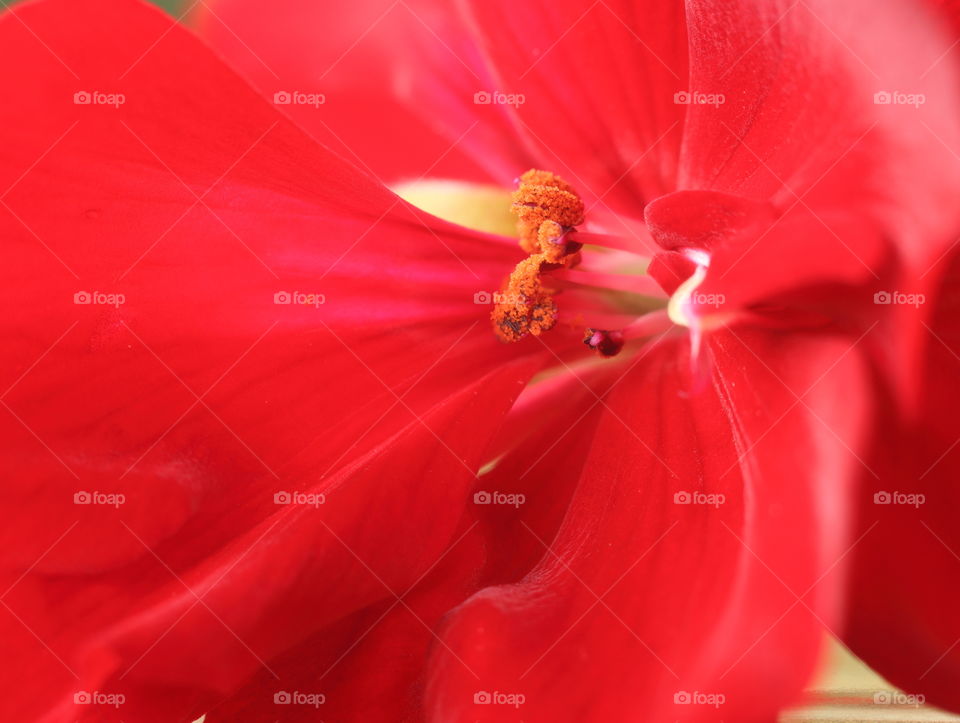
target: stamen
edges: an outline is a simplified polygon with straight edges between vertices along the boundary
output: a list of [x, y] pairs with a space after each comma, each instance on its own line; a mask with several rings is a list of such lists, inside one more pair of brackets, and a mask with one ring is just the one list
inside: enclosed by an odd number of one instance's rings
[[511, 274], [503, 291], [491, 315], [496, 333], [502, 340], [510, 342], [518, 341], [528, 334], [537, 335], [552, 328], [556, 324], [557, 308], [551, 293], [543, 287], [540, 277], [541, 268], [545, 262], [542, 254], [534, 254], [520, 262]]
[[[533, 169], [518, 178], [518, 189], [513, 193], [511, 210], [516, 214], [520, 246], [529, 255], [515, 267], [498, 295], [491, 316], [495, 332], [503, 341], [516, 342], [529, 335], [537, 336], [558, 324], [559, 311], [553, 295], [566, 290], [563, 324], [586, 329], [584, 344], [603, 356], [612, 357], [619, 353], [628, 341], [650, 335], [670, 323], [666, 313], [658, 311], [665, 306], [666, 298], [652, 280], [643, 275], [648, 260], [637, 256], [636, 244], [629, 244], [601, 234], [582, 234], [577, 227], [584, 223], [584, 204], [573, 188], [554, 173]], [[603, 240], [605, 248], [590, 248], [589, 273], [571, 272], [579, 264], [584, 243], [597, 244]], [[602, 266], [598, 270], [595, 257], [602, 257], [613, 270], [635, 267], [634, 273], [612, 274]]]
[[584, 204], [570, 185], [558, 176], [550, 172], [533, 169], [523, 174], [519, 179], [519, 186], [512, 196], [512, 211], [518, 215], [518, 228], [521, 248], [530, 253], [543, 252], [539, 239], [540, 229], [543, 223], [549, 221], [562, 227], [571, 228], [583, 223]]
[[552, 328], [556, 324], [557, 310], [552, 291], [545, 288], [541, 281], [541, 272], [558, 268], [570, 268], [578, 262], [581, 244], [568, 240], [568, 235], [576, 225], [583, 222], [583, 203], [569, 185], [559, 177], [546, 171], [531, 170], [520, 176], [518, 189], [513, 195], [512, 210], [517, 214], [520, 246], [531, 255], [519, 263], [511, 274], [491, 315], [497, 335], [505, 341], [516, 342], [528, 334], [537, 335]]
[[548, 220], [541, 223], [537, 233], [538, 249], [549, 263], [561, 263], [569, 269], [579, 261], [579, 256], [574, 257], [583, 245], [578, 242], [568, 240], [568, 236], [574, 229], [570, 227], [564, 227], [554, 221]]

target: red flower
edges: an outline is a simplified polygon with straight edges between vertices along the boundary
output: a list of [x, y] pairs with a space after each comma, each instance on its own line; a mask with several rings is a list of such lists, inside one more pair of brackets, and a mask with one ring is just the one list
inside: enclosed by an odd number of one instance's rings
[[[937, 589], [955, 560], [939, 550], [908, 587], [877, 573], [878, 560], [909, 561], [928, 544], [954, 550], [947, 462], [908, 490], [939, 500], [929, 521], [902, 505], [873, 506], [875, 493], [906, 491], [904, 460], [935, 458], [957, 433], [939, 339], [956, 352], [952, 242], [959, 182], [956, 71], [937, 17], [915, 3], [727, 2], [474, 3], [467, 23], [429, 5], [345, 3], [350, 12], [318, 18], [329, 44], [319, 44], [297, 2], [278, 3], [285, 32], [239, 2], [204, 5], [206, 28], [223, 27], [261, 75], [263, 99], [184, 29], [134, 0], [47, 1], [10, 9], [0, 22], [0, 47], [11, 69], [3, 78], [0, 221], [6, 246], [5, 526], [3, 615], [8, 719], [230, 720], [767, 720], [798, 695], [813, 667], [824, 628], [844, 633], [897, 683], [952, 707], [957, 627]], [[513, 240], [454, 227], [401, 201], [373, 178], [490, 172], [501, 182], [533, 167], [557, 172], [524, 175], [514, 199], [525, 256]], [[930, 296], [930, 317], [881, 294]], [[331, 152], [280, 113], [278, 106], [336, 146]], [[350, 41], [368, 28], [372, 43], [351, 57]], [[895, 648], [884, 635], [893, 608], [899, 616]], [[417, 114], [430, 120], [435, 133], [424, 142]], [[650, 277], [623, 273], [648, 260]], [[413, 27], [427, 42], [407, 49]]]

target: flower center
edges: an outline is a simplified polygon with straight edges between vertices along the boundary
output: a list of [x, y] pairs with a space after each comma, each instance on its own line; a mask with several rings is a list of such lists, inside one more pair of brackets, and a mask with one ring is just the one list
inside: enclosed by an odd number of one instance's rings
[[[615, 356], [630, 338], [648, 335], [670, 324], [665, 311], [666, 298], [650, 278], [635, 273], [638, 261], [647, 262], [629, 246], [609, 235], [583, 232], [577, 228], [585, 223], [585, 204], [570, 184], [551, 172], [533, 169], [518, 178], [518, 187], [512, 196], [512, 212], [516, 215], [520, 247], [529, 255], [515, 267], [503, 286], [491, 314], [494, 332], [504, 342], [516, 342], [529, 335], [538, 336], [563, 320], [584, 331], [584, 344], [604, 357]], [[598, 263], [584, 264], [582, 250]], [[605, 269], [623, 270], [632, 267], [633, 273], [609, 273]], [[555, 298], [564, 294], [562, 311]]]

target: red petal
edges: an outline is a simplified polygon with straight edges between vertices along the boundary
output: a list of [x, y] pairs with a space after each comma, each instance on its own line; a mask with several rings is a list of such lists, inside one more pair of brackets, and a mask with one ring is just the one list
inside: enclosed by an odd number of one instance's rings
[[483, 536], [487, 557], [479, 582], [481, 587], [518, 580], [531, 570], [543, 555], [543, 547], [538, 539], [553, 539], [568, 509], [579, 479], [583, 474], [594, 439], [594, 431], [606, 398], [623, 379], [621, 375], [639, 361], [624, 353], [615, 365], [608, 363], [578, 375], [561, 374], [527, 388], [507, 417], [498, 441], [505, 449], [494, 468], [477, 480], [471, 512], [478, 523], [477, 533]]
[[659, 197], [645, 207], [645, 219], [653, 237], [664, 249], [675, 250], [685, 247], [709, 251], [748, 236], [755, 236], [767, 229], [775, 219], [774, 211], [769, 205], [738, 196], [708, 191], [679, 191]]
[[[691, 5], [692, 81], [695, 90], [724, 97], [716, 104], [690, 103], [680, 184], [698, 189], [667, 195], [646, 207], [646, 219], [655, 238], [666, 248], [693, 247], [711, 252], [710, 270], [697, 292], [731, 311], [755, 304], [801, 306], [835, 320], [862, 322], [874, 292], [889, 287], [895, 258], [922, 273], [942, 252], [959, 220], [946, 198], [960, 192], [960, 156], [950, 151], [960, 138], [955, 120], [958, 103], [956, 69], [930, 53], [944, 37], [920, 5], [895, 2], [853, 13], [848, 5], [765, 3], [762, 11], [738, 11], [708, 0]], [[672, 254], [659, 258], [650, 270], [671, 291], [686, 265]], [[876, 102], [887, 90], [919, 94], [918, 106]]]
[[[418, 721], [423, 719], [422, 690], [426, 655], [435, 638], [434, 629], [442, 615], [476, 589], [472, 576], [484, 554], [473, 523], [465, 521], [455, 537], [413, 589], [397, 590], [397, 598], [388, 598], [326, 628], [280, 656], [272, 666], [281, 680], [260, 669], [248, 685], [208, 713], [207, 720], [273, 720], [282, 713], [284, 720], [315, 721], [318, 714], [340, 721]], [[322, 694], [326, 699], [319, 709], [304, 702], [280, 709], [273, 698], [279, 691]]]
[[[815, 215], [803, 208], [797, 208], [768, 225], [755, 226], [731, 242], [719, 242], [711, 256], [709, 270], [695, 297], [704, 315], [724, 311], [734, 311], [755, 305], [775, 305], [805, 312], [814, 312], [833, 320], [848, 319], [865, 306], [873, 309], [874, 287], [890, 281], [892, 253], [888, 239], [861, 219], [840, 208]], [[776, 315], [786, 318], [779, 308]]]
[[[5, 313], [3, 441], [5, 534], [2, 556], [7, 628], [18, 631], [5, 675], [18, 695], [4, 697], [8, 717], [32, 717], [57, 706], [74, 717], [74, 687], [126, 691], [131, 705], [185, 718], [189, 707], [235, 687], [266, 660], [336, 618], [389, 595], [330, 530], [394, 587], [412, 583], [453, 535], [486, 442], [538, 362], [520, 357], [534, 348], [501, 346], [487, 328], [488, 307], [474, 303], [474, 292], [496, 288], [519, 254], [509, 244], [463, 231], [417, 212], [300, 132], [164, 14], [139, 3], [103, 0], [81, 6], [61, 0], [18, 6], [0, 21], [0, 45], [6, 65], [25, 69], [0, 80], [2, 92], [19, 100], [0, 109], [1, 230], [9, 259], [0, 277]], [[274, 504], [277, 491], [327, 494], [324, 508]], [[324, 293], [324, 304], [275, 303], [276, 292]], [[125, 95], [120, 106], [74, 102], [75, 92]], [[120, 505], [76, 504], [97, 493], [126, 496]], [[85, 303], [93, 292], [125, 295], [112, 304]], [[172, 686], [182, 691], [173, 703], [156, 699]]]
[[262, 3], [255, 0], [215, 0], [200, 5], [190, 18], [201, 34], [272, 101], [276, 92], [323, 93], [326, 101], [323, 105], [278, 105], [318, 138], [350, 160], [391, 182], [428, 176], [488, 181], [492, 178], [508, 183], [529, 165], [498, 109], [474, 105], [474, 93], [492, 88], [478, 52], [448, 4], [437, 0], [412, 0], [400, 4], [391, 0], [346, 0], [318, 3], [308, 0], [276, 0], [266, 12]]
[[477, 0], [469, 3], [482, 43], [494, 67], [500, 92], [523, 95], [525, 101], [515, 107], [519, 131], [527, 140], [540, 165], [564, 175], [588, 201], [600, 199], [615, 210], [639, 217], [644, 202], [675, 188], [677, 161], [685, 106], [674, 104], [674, 96], [687, 81], [687, 41], [683, 5], [676, 3], [614, 1], [590, 4], [572, 0], [539, 0], [519, 4], [505, 0]]
[[[815, 660], [821, 625], [833, 621], [839, 582], [829, 573], [850, 542], [844, 525], [845, 473], [859, 463], [846, 447], [858, 437], [866, 401], [861, 394], [859, 355], [850, 340], [776, 336], [727, 330], [712, 337], [716, 368], [712, 384], [696, 393], [681, 344], [669, 343], [654, 351], [616, 387], [596, 416], [592, 445], [583, 470], [573, 465], [568, 474], [579, 478], [573, 501], [559, 533], [537, 567], [517, 583], [484, 589], [455, 611], [444, 634], [444, 645], [436, 647], [429, 693], [432, 717], [438, 720], [558, 720], [687, 719], [768, 720], [798, 692]], [[679, 492], [726, 495], [723, 505], [676, 504]], [[683, 693], [726, 696], [722, 706], [683, 704]], [[545, 478], [529, 504], [539, 504], [568, 478]], [[483, 694], [523, 694], [520, 707], [484, 703]], [[532, 531], [518, 526], [512, 533], [518, 540]], [[841, 389], [847, 404], [834, 403]]]
[[[868, 0], [840, 4], [826, 0], [798, 3], [781, 0], [731, 4], [725, 0], [700, 0], [690, 4], [691, 86], [700, 92], [724, 95], [726, 101], [718, 105], [691, 104], [684, 128], [684, 152], [680, 178], [681, 187], [717, 190], [771, 201], [783, 209], [802, 202], [818, 214], [829, 208], [854, 209], [895, 236], [903, 252], [913, 258], [937, 257], [958, 219], [947, 199], [955, 197], [960, 183], [960, 130], [955, 121], [960, 109], [960, 79], [953, 64], [936, 62], [945, 45], [943, 32], [919, 3], [895, 1], [878, 5]], [[904, 99], [884, 104], [877, 94], [902, 94]], [[923, 97], [914, 104], [907, 104], [907, 95]]]
[[[208, 714], [208, 721], [276, 715], [273, 697], [278, 690], [319, 691], [327, 697], [322, 712], [339, 720], [423, 720], [422, 695], [426, 657], [443, 615], [477, 590], [479, 585], [523, 576], [542, 554], [542, 547], [532, 535], [517, 536], [519, 520], [547, 538], [553, 537], [570, 497], [560, 487], [577, 478], [556, 479], [555, 474], [568, 464], [583, 465], [594, 418], [587, 419], [585, 413], [597, 404], [595, 393], [568, 374], [530, 387], [511, 413], [498, 445], [505, 444], [512, 450], [494, 469], [477, 479], [472, 502], [455, 540], [423, 581], [399, 600], [386, 600], [317, 633], [271, 664], [281, 677], [282, 685], [265, 670], [258, 671], [252, 683]], [[554, 479], [549, 493], [515, 506], [484, 503], [483, 494], [512, 495], [537, 493], [544, 478]], [[314, 708], [303, 705], [289, 709], [291, 720], [309, 720], [317, 714]], [[556, 454], [542, 455], [548, 445], [556, 449]]]
[[956, 29], [960, 29], [960, 0], [930, 0], [931, 6], [938, 8], [939, 11], [945, 14], [949, 21], [953, 23]]
[[932, 704], [960, 711], [960, 694], [955, 683], [960, 672], [960, 624], [954, 603], [960, 594], [960, 538], [955, 521], [960, 497], [956, 481], [960, 470], [960, 428], [956, 380], [960, 364], [960, 258], [956, 254], [944, 264], [939, 294], [925, 306], [905, 308], [903, 312], [921, 332], [921, 362], [913, 381], [918, 413], [912, 415], [887, 397], [879, 419], [871, 464], [876, 476], [865, 476], [859, 507], [859, 524], [867, 535], [856, 551], [851, 582], [852, 604], [847, 641], [856, 652], [893, 684], [912, 693], [922, 694]]

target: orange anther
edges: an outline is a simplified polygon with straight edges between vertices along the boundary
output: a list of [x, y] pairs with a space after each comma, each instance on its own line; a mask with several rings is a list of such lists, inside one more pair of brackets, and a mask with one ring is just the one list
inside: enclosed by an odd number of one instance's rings
[[544, 287], [540, 278], [545, 265], [572, 267], [579, 259], [579, 243], [568, 241], [567, 236], [573, 227], [583, 222], [584, 204], [569, 185], [555, 174], [533, 169], [520, 176], [518, 190], [514, 192], [512, 210], [517, 214], [520, 245], [530, 256], [519, 263], [511, 274], [497, 300], [491, 316], [496, 334], [504, 341], [518, 341], [528, 334], [537, 335], [552, 328], [556, 323], [557, 311], [552, 292]]

